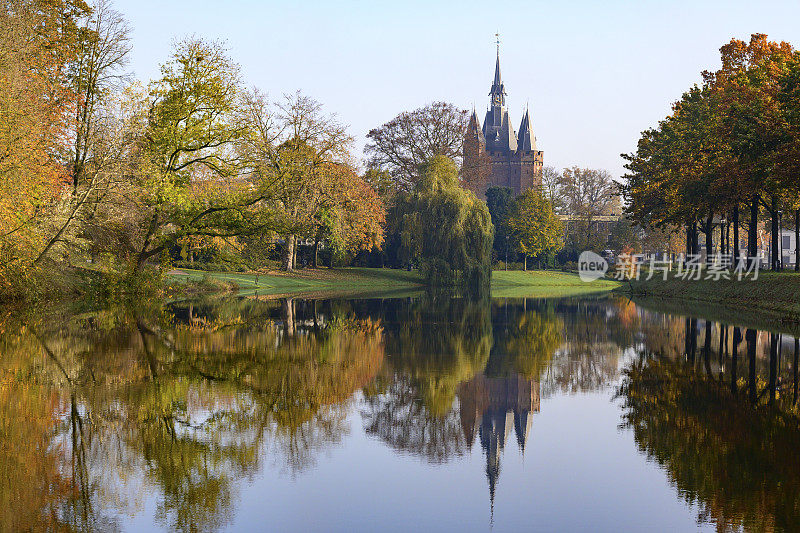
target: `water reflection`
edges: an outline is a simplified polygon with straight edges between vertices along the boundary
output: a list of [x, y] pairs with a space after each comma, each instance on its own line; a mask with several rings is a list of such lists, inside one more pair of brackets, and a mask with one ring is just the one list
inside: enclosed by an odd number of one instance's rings
[[472, 446], [476, 425], [478, 429], [480, 444], [486, 459], [486, 477], [489, 485], [490, 507], [493, 515], [496, 488], [500, 472], [500, 458], [513, 427], [519, 451], [523, 453], [530, 433], [534, 414], [540, 410], [540, 389], [538, 381], [516, 374], [512, 376], [500, 377], [487, 377], [481, 374], [459, 387], [459, 408], [462, 427], [468, 446]]
[[[795, 452], [800, 436], [797, 405], [798, 375], [798, 338], [690, 318], [683, 319], [683, 346], [670, 349], [662, 343], [647, 342], [637, 361], [628, 367], [618, 393], [624, 402], [624, 426], [633, 430], [640, 450], [663, 466], [682, 498], [700, 507], [700, 520], [712, 523], [721, 531], [794, 531], [800, 523], [800, 456]], [[680, 325], [676, 319], [673, 331]]]
[[[4, 458], [4, 492], [12, 491], [9, 516], [31, 516], [25, 521], [9, 524], [13, 528], [65, 527], [78, 530], [115, 529], [114, 515], [134, 513], [145, 503], [138, 499], [144, 487], [156, 487], [160, 495], [155, 515], [160, 524], [172, 530], [215, 530], [231, 520], [237, 481], [259, 471], [266, 447], [271, 447], [284, 467], [295, 473], [311, 466], [320, 450], [339, 441], [348, 429], [343, 422], [354, 391], [366, 385], [380, 368], [384, 355], [380, 329], [368, 319], [334, 317], [323, 323], [309, 318], [290, 301], [282, 304], [282, 320], [262, 320], [275, 309], [245, 302], [238, 306], [138, 309], [129, 314], [93, 315], [59, 324], [47, 331], [29, 321], [15, 326], [20, 334], [4, 336], [4, 374], [9, 386], [2, 389], [12, 397], [26, 398], [6, 404], [3, 419], [16, 431], [32, 431], [25, 423], [31, 412], [40, 414], [38, 438], [20, 439], [7, 431], [2, 432], [12, 456]], [[30, 474], [23, 465], [43, 459], [50, 472], [34, 474], [48, 485], [65, 486], [64, 492], [45, 504], [13, 493]], [[37, 450], [29, 451], [23, 442], [41, 442]]]
[[506, 452], [524, 454], [536, 437], [536, 419], [552, 397], [604, 391], [621, 399], [624, 427], [630, 430], [640, 451], [660, 464], [682, 499], [702, 509], [700, 520], [724, 529], [789, 530], [800, 520], [800, 460], [792, 449], [798, 441], [798, 346], [794, 337], [649, 310], [624, 299], [600, 298], [474, 300], [427, 296], [413, 299], [326, 300], [230, 298], [77, 314], [10, 313], [0, 317], [0, 501], [0, 530], [36, 529], [109, 530], [123, 529], [130, 519], [152, 509], [156, 526], [174, 530], [216, 530], [232, 524], [247, 481], [269, 472], [292, 479], [313, 473], [330, 450], [344, 446], [353, 431], [362, 432], [397, 453], [434, 465], [466, 460], [479, 443], [491, 513], [494, 509]]

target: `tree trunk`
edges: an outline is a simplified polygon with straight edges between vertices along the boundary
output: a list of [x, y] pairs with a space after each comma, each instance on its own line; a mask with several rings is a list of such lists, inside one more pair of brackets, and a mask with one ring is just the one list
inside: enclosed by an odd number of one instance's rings
[[798, 352], [800, 352], [800, 339], [796, 338], [794, 342], [794, 349], [793, 372], [793, 405], [797, 403], [798, 397]]
[[730, 221], [726, 221], [725, 228], [724, 248], [724, 252], [726, 256], [730, 254]]
[[800, 273], [800, 208], [795, 210], [795, 241], [794, 239], [795, 247], [795, 271]]
[[734, 264], [738, 263], [740, 253], [739, 234], [739, 208], [738, 203], [734, 205], [733, 218], [733, 260]]
[[523, 254], [524, 260], [523, 258], [524, 266], [524, 271], [527, 271], [527, 254]]
[[[87, 201], [89, 195], [94, 189], [94, 187], [89, 186], [83, 194], [80, 199], [75, 199], [75, 203], [66, 220], [64, 223], [52, 238], [48, 241], [43, 249], [33, 262], [34, 265], [38, 264], [48, 253], [50, 250], [60, 239], [77, 215], [79, 211]], [[75, 174], [74, 180], [75, 188], [72, 195], [77, 196], [78, 174]]]
[[705, 225], [706, 241], [705, 245], [706, 249], [706, 263], [709, 264], [711, 263], [713, 255], [713, 213], [708, 216]]
[[697, 222], [692, 222], [692, 255], [699, 255], [699, 233], [697, 225]]
[[315, 239], [314, 249], [314, 253], [313, 264], [314, 268], [318, 268], [318, 262], [319, 242], [319, 238]]
[[137, 273], [141, 271], [146, 261], [150, 256], [148, 250], [147, 250], [150, 245], [152, 237], [158, 226], [159, 212], [157, 209], [152, 216], [141, 250], [138, 255], [136, 263], [134, 267], [134, 273]]
[[685, 318], [685, 355], [687, 362], [693, 365], [695, 361], [697, 341], [697, 326], [698, 318]]
[[287, 337], [293, 337], [295, 334], [294, 311], [294, 302], [292, 298], [287, 298], [282, 301], [282, 317], [284, 320], [284, 330]]
[[686, 224], [686, 254], [688, 255], [692, 254], [692, 228], [690, 224]]
[[751, 261], [757, 261], [756, 257], [758, 253], [757, 233], [758, 215], [758, 195], [753, 195], [751, 199], [750, 208], [750, 224], [748, 230], [748, 247], [747, 252]]
[[295, 235], [288, 235], [285, 240], [286, 242], [286, 246], [285, 261], [284, 266], [286, 271], [291, 271], [294, 269], [295, 243], [296, 238]]
[[774, 272], [780, 269], [779, 244], [779, 230], [777, 202], [777, 196], [772, 197], [770, 213], [771, 215], [771, 267]]
[[710, 320], [706, 320], [705, 328], [704, 345], [703, 351], [704, 355], [704, 365], [707, 375], [710, 376], [712, 372], [711, 368], [710, 357], [711, 344], [712, 328], [712, 324]]

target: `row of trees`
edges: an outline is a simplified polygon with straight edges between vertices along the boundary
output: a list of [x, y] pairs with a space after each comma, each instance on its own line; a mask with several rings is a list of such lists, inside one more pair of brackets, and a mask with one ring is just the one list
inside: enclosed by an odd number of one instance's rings
[[148, 265], [171, 259], [235, 255], [250, 268], [262, 266], [282, 242], [282, 266], [289, 271], [297, 264], [298, 241], [314, 243], [313, 263], [322, 245], [342, 257], [380, 248], [381, 264], [418, 267], [441, 284], [488, 283], [493, 235], [496, 251], [513, 234], [515, 249], [526, 257], [550, 255], [560, 247], [557, 215], [569, 215], [582, 222], [567, 243], [574, 249], [596, 248], [592, 219], [614, 211], [615, 183], [602, 171], [575, 168], [543, 172], [543, 188], [509, 203], [508, 218], [498, 218], [471, 192], [460, 168], [467, 113], [442, 101], [399, 116], [368, 134], [368, 172], [358, 176], [351, 152], [353, 139], [336, 117], [325, 113], [320, 104], [298, 93], [273, 102], [256, 89], [247, 89], [223, 45], [191, 37], [177, 43], [159, 78], [144, 86], [129, 79], [125, 72], [130, 47], [128, 23], [104, 0], [90, 6], [82, 0], [26, 0], [3, 5], [0, 51], [0, 292], [11, 295], [56, 270], [55, 280], [88, 272], [140, 280]]
[[90, 6], [81, 0], [25, 0], [4, 4], [0, 13], [0, 256], [0, 292], [11, 294], [50, 270], [93, 269], [131, 276], [166, 254], [201, 241], [222, 241], [235, 249], [245, 237], [271, 243], [278, 235], [286, 242], [284, 266], [293, 269], [297, 238], [324, 242], [342, 254], [380, 246], [383, 240], [384, 206], [378, 192], [355, 172], [350, 154], [352, 139], [336, 118], [325, 113], [319, 104], [297, 92], [275, 103], [242, 83], [238, 68], [221, 44], [191, 37], [177, 43], [169, 60], [161, 68], [161, 77], [145, 86], [131, 82], [125, 74], [130, 32], [124, 18], [104, 0]]
[[758, 221], [763, 212], [771, 218], [772, 265], [779, 268], [778, 241], [780, 220], [783, 212], [794, 213], [796, 232], [800, 234], [800, 214], [798, 170], [800, 151], [800, 54], [785, 42], [770, 42], [765, 34], [753, 34], [749, 42], [734, 39], [721, 48], [721, 66], [717, 71], [703, 71], [703, 82], [690, 88], [673, 107], [673, 113], [653, 128], [643, 132], [635, 152], [624, 155], [628, 172], [624, 189], [630, 215], [642, 225], [686, 229], [687, 253], [698, 253], [698, 232], [705, 233], [707, 254], [712, 252], [714, 227], [722, 219], [733, 221], [733, 254], [740, 254], [739, 227], [742, 222], [748, 226], [747, 256], [756, 256], [758, 249]]

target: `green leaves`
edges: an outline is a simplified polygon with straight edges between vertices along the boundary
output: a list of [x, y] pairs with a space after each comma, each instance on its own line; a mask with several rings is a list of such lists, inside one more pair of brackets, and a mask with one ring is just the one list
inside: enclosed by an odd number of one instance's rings
[[494, 229], [488, 209], [474, 194], [459, 187], [457, 170], [454, 162], [443, 156], [436, 156], [422, 167], [422, 174], [411, 195], [402, 201], [406, 204], [403, 209], [402, 240], [404, 246], [419, 265], [431, 285], [445, 286], [462, 285], [477, 288], [488, 286], [490, 275], [490, 263]]
[[196, 39], [189, 39], [178, 44], [170, 62], [162, 67], [162, 78], [150, 85], [152, 104], [147, 135], [150, 150], [161, 165], [163, 174], [176, 176], [188, 180], [195, 165], [206, 167], [213, 172], [225, 175], [233, 172], [237, 164], [230, 145], [243, 134], [243, 129], [235, 124], [233, 118], [239, 91], [239, 67], [227, 57], [224, 49], [219, 43], [209, 43]]
[[527, 256], [539, 256], [554, 253], [563, 247], [563, 238], [564, 232], [562, 223], [553, 211], [551, 203], [537, 190], [531, 189], [518, 196], [514, 203], [507, 221], [508, 230], [517, 250]]

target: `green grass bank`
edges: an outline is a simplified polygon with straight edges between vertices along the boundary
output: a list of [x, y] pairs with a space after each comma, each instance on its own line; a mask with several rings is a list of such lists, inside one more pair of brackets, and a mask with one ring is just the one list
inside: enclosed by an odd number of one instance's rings
[[557, 271], [515, 271], [494, 270], [492, 275], [491, 286], [491, 293], [493, 297], [561, 297], [612, 291], [619, 286], [619, 282], [611, 280], [602, 279], [591, 282], [584, 282], [576, 274]]
[[769, 272], [761, 272], [756, 280], [749, 279], [713, 280], [685, 280], [669, 276], [666, 281], [661, 277], [655, 277], [650, 280], [634, 280], [620, 284], [614, 291], [631, 296], [634, 301], [649, 307], [657, 305], [661, 307], [666, 306], [691, 312], [710, 313], [722, 319], [730, 319], [741, 318], [745, 315], [758, 318], [758, 322], [766, 325], [771, 323], [775, 324], [800, 322], [800, 274], [792, 272], [777, 273]]
[[214, 272], [186, 269], [171, 270], [167, 275], [167, 282], [179, 290], [182, 285], [198, 284], [211, 290], [227, 288], [244, 292], [257, 292], [264, 295], [275, 295], [322, 292], [355, 294], [362, 293], [418, 290], [423, 287], [423, 282], [418, 273], [401, 270], [362, 268], [318, 269], [304, 269], [293, 272], [246, 273], [232, 272]]
[[[261, 274], [226, 272], [209, 272], [182, 268], [169, 271], [166, 281], [178, 292], [183, 287], [204, 288], [209, 291], [229, 289], [247, 293], [256, 292], [261, 295], [307, 294], [344, 295], [402, 293], [418, 291], [424, 288], [424, 282], [417, 272], [391, 269], [355, 268], [327, 269], [303, 269], [292, 273], [274, 272]], [[503, 297], [557, 297], [609, 291], [617, 287], [617, 281], [601, 280], [590, 283], [583, 282], [574, 274], [552, 271], [494, 271], [491, 284], [492, 296]]]

